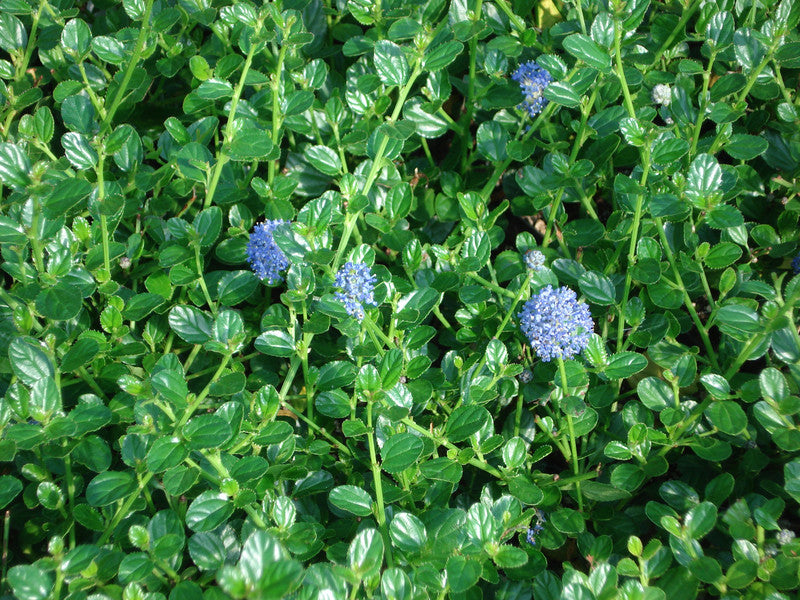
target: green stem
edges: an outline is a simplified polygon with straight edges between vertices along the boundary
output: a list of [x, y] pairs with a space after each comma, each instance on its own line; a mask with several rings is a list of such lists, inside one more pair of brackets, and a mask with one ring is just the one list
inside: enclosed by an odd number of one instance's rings
[[491, 282], [480, 276], [475, 273], [467, 273], [467, 276], [473, 279], [489, 289], [501, 295], [505, 296], [509, 298], [516, 298], [516, 294]]
[[526, 28], [524, 20], [514, 13], [512, 9], [506, 1], [507, 0], [494, 0], [494, 2], [506, 15], [511, 23], [517, 31], [524, 32]]
[[[9, 552], [8, 552], [10, 536], [10, 529], [11, 511], [6, 509], [4, 516], [3, 538], [2, 553], [2, 565], [0, 568], [0, 583], [4, 584], [8, 581], [6, 575], [7, 573]], [[0, 591], [2, 591], [2, 586], [0, 586]]]
[[70, 549], [74, 548], [76, 544], [75, 524], [73, 514], [74, 516], [75, 488], [75, 484], [72, 471], [71, 458], [70, 454], [68, 452], [64, 458], [65, 477], [68, 512], [72, 521], [69, 531], [69, 545]]
[[137, 39], [131, 59], [126, 68], [122, 81], [117, 89], [116, 93], [112, 102], [101, 124], [99, 137], [109, 130], [114, 116], [124, 97], [136, 66], [139, 62], [150, 27], [150, 18], [153, 6], [154, 0], [146, 0], [142, 24]]
[[212, 313], [216, 315], [217, 309], [215, 304], [212, 300], [205, 280], [202, 260], [200, 254], [200, 248], [199, 243], [194, 243], [195, 261], [197, 272], [199, 279], [198, 281], [207, 303]]
[[186, 409], [182, 417], [175, 427], [176, 431], [185, 425], [194, 413], [202, 404], [202, 403], [208, 395], [212, 386], [218, 379], [226, 367], [231, 358], [231, 354], [225, 354], [219, 366], [209, 382], [195, 399]]
[[716, 51], [712, 51], [707, 68], [703, 74], [703, 83], [702, 92], [700, 98], [700, 107], [697, 119], [692, 136], [692, 142], [689, 156], [694, 157], [697, 149], [702, 125], [705, 119], [705, 115], [708, 105], [708, 91], [712, 69], [716, 56]]
[[15, 80], [19, 82], [27, 70], [33, 51], [37, 44], [37, 37], [39, 21], [44, 7], [47, 3], [47, 0], [42, 0], [37, 11], [33, 16], [31, 30], [29, 35], [25, 53], [21, 62], [16, 69], [16, 73]]
[[375, 439], [375, 433], [373, 430], [373, 408], [374, 400], [370, 398], [367, 404], [367, 417], [368, 441], [372, 474], [376, 493], [377, 517], [379, 529], [384, 539], [387, 563], [390, 569], [393, 565], [393, 558], [391, 549], [392, 545], [388, 530], [381, 477], [381, 469], [377, 459]]
[[585, 35], [587, 34], [587, 30], [583, 13], [581, 0], [576, 0], [576, 10], [578, 14], [579, 21], [581, 29], [581, 32]]
[[[618, 351], [622, 347], [625, 322], [625, 317], [632, 281], [632, 269], [636, 261], [636, 248], [638, 241], [640, 223], [642, 215], [644, 198], [645, 192], [643, 191], [637, 195], [627, 259], [627, 263], [623, 296], [620, 311], [617, 334], [617, 347]], [[644, 162], [644, 169], [640, 181], [640, 188], [645, 186], [650, 168], [650, 153], [648, 148], [642, 148], [641, 155]]]
[[221, 175], [222, 169], [228, 161], [229, 157], [225, 149], [225, 145], [230, 143], [233, 136], [233, 130], [237, 108], [245, 83], [246, 78], [252, 63], [258, 44], [251, 42], [239, 80], [233, 94], [225, 128], [221, 147], [217, 153], [217, 160], [209, 182], [204, 203], [204, 208], [210, 207]]
[[635, 118], [635, 110], [632, 102], [632, 98], [630, 92], [624, 72], [624, 68], [621, 55], [621, 39], [623, 28], [622, 22], [617, 18], [615, 18], [615, 28], [614, 47], [615, 69], [618, 78], [622, 88], [626, 109], [630, 117]]
[[[459, 452], [461, 449], [446, 440], [441, 439], [416, 423], [410, 418], [403, 418], [400, 422], [420, 433], [431, 440], [436, 444], [441, 445], [455, 452]], [[503, 474], [498, 470], [490, 465], [484, 460], [473, 457], [467, 463], [492, 475], [500, 480], [504, 479]]]
[[39, 233], [39, 218], [41, 211], [39, 206], [38, 195], [35, 193], [31, 196], [33, 204], [33, 211], [31, 225], [30, 238], [33, 258], [36, 269], [39, 274], [45, 273], [43, 254], [43, 250]]
[[[467, 95], [465, 99], [465, 111], [463, 116], [460, 120], [464, 129], [468, 132], [474, 112], [477, 56], [477, 35], [472, 35], [469, 41], [469, 67]], [[462, 156], [462, 172], [466, 170], [468, 158], [468, 151], [471, 144], [471, 138], [467, 138], [470, 143], [464, 142]], [[482, 0], [477, 0], [474, 12], [475, 17], [474, 24], [480, 21], [482, 6]]]
[[132, 493], [128, 497], [118, 508], [113, 517], [111, 522], [100, 537], [97, 543], [100, 546], [104, 545], [110, 538], [116, 528], [129, 511], [134, 503], [140, 496], [141, 492], [153, 476], [149, 471], [140, 478], [137, 492]]
[[[569, 411], [565, 411], [567, 417], [567, 421], [571, 453], [573, 472], [576, 477], [580, 476], [580, 471], [575, 432], [574, 427], [573, 418]], [[565, 397], [569, 395], [569, 391], [565, 367], [563, 359], [559, 357], [558, 362], [562, 388]], [[583, 513], [583, 501], [580, 480], [575, 481], [579, 511]]]
[[721, 370], [717, 360], [716, 353], [711, 343], [706, 330], [698, 315], [686, 288], [675, 260], [673, 253], [666, 236], [661, 218], [656, 216], [655, 222], [663, 248], [665, 252], [676, 282], [681, 289], [685, 305], [697, 329], [712, 365], [717, 371]]
[[[280, 141], [281, 116], [280, 103], [281, 80], [284, 61], [288, 46], [282, 43], [279, 51], [272, 89], [272, 126], [271, 137], [273, 146], [278, 146]], [[273, 183], [280, 160], [280, 156], [273, 161], [270, 161], [268, 167], [268, 184]]]
[[662, 55], [670, 46], [677, 36], [681, 33], [691, 17], [692, 17], [701, 4], [702, 0], [694, 0], [690, 6], [682, 12], [682, 15], [678, 23], [665, 41], [657, 51], [654, 58], [652, 65], [655, 65], [660, 60]]
[[[599, 87], [595, 86], [588, 100], [582, 107], [581, 123], [577, 134], [573, 144], [568, 163], [570, 167], [574, 164], [580, 149], [584, 142], [587, 135], [586, 128], [589, 116], [597, 96]], [[558, 212], [565, 190], [565, 186], [561, 186], [557, 193], [557, 196], [549, 213], [545, 232], [542, 244], [543, 247], [548, 247], [551, 240], [552, 230], [555, 218]], [[592, 207], [585, 201], [584, 206], [592, 218], [599, 220]], [[560, 244], [563, 246], [563, 241], [559, 239]], [[581, 191], [582, 203], [583, 201], [583, 194]], [[579, 184], [578, 189], [582, 188]]]
[[[528, 292], [533, 273], [533, 271], [528, 270], [527, 276], [514, 297], [511, 304], [505, 312], [505, 315], [497, 329], [493, 339], [498, 339], [511, 319], [515, 315], [514, 311], [522, 296]], [[484, 353], [473, 372], [475, 376], [479, 375], [486, 361], [486, 353]]]

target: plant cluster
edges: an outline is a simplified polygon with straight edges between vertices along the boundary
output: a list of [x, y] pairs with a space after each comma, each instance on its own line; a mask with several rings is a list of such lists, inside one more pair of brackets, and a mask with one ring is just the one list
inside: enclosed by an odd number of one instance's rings
[[0, 0], [0, 455], [1, 597], [21, 600], [412, 599], [596, 600], [789, 599], [800, 585], [800, 355], [797, 311], [800, 306], [800, 3], [790, 0], [276, 0], [269, 2], [222, 0]]

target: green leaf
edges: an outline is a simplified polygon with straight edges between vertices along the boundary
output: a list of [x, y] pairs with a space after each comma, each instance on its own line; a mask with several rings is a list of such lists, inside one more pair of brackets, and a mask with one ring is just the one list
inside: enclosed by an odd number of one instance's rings
[[550, 514], [550, 522], [560, 532], [570, 535], [576, 535], [585, 531], [585, 521], [579, 512], [568, 508], [562, 508]]
[[610, 71], [611, 67], [611, 58], [609, 54], [589, 37], [579, 33], [575, 33], [565, 38], [562, 43], [565, 50], [588, 65], [597, 69], [604, 73]]
[[451, 40], [438, 45], [433, 48], [427, 48], [425, 52], [424, 67], [426, 71], [434, 72], [445, 68], [453, 62], [463, 50], [463, 44], [455, 40]]
[[61, 35], [61, 42], [62, 48], [70, 51], [78, 60], [86, 55], [90, 49], [92, 36], [89, 26], [82, 20], [76, 18], [68, 21], [63, 28]]
[[109, 36], [99, 36], [92, 39], [91, 45], [94, 52], [101, 60], [117, 65], [122, 64], [126, 59], [126, 54], [124, 45], [118, 40]]
[[623, 379], [631, 376], [643, 370], [647, 365], [647, 359], [642, 355], [634, 352], [626, 351], [613, 354], [603, 372], [611, 379]]
[[740, 160], [751, 160], [764, 153], [768, 149], [769, 145], [767, 139], [758, 136], [743, 134], [734, 134], [723, 148], [731, 157]]
[[210, 78], [202, 82], [198, 87], [196, 92], [199, 97], [206, 100], [217, 100], [231, 97], [233, 93], [233, 86], [227, 81], [214, 78]]
[[752, 309], [746, 306], [737, 304], [728, 304], [719, 308], [716, 317], [716, 322], [721, 331], [737, 339], [744, 341], [751, 335], [761, 330], [762, 326], [760, 323], [757, 313]]
[[238, 161], [243, 161], [262, 160], [271, 158], [274, 153], [274, 146], [269, 134], [265, 131], [252, 128], [247, 128], [236, 132], [231, 141], [230, 148], [230, 159]]
[[342, 169], [342, 164], [337, 152], [326, 146], [318, 145], [308, 147], [303, 153], [306, 159], [314, 168], [323, 173], [330, 176], [335, 176], [339, 174]]
[[448, 559], [445, 571], [446, 572], [448, 585], [455, 594], [463, 593], [472, 588], [477, 584], [482, 570], [480, 564], [476, 561], [460, 555], [455, 555]]
[[697, 208], [706, 209], [711, 207], [721, 195], [720, 188], [723, 178], [722, 170], [714, 157], [708, 154], [700, 154], [691, 163], [688, 174], [686, 195]]
[[15, 16], [5, 11], [0, 13], [0, 47], [8, 53], [25, 48], [28, 40], [27, 32], [22, 22]]
[[107, 506], [127, 497], [138, 489], [136, 480], [130, 472], [106, 471], [95, 476], [86, 488], [86, 499], [90, 506], [99, 507]]
[[127, 301], [122, 313], [123, 318], [127, 320], [138, 321], [149, 315], [153, 311], [165, 302], [165, 298], [159, 294], [147, 293], [141, 293], [133, 296]]
[[223, 542], [217, 534], [206, 532], [194, 534], [188, 541], [188, 550], [192, 560], [197, 567], [203, 571], [215, 571], [222, 566], [227, 555], [227, 551]]
[[9, 475], [2, 475], [0, 478], [0, 509], [4, 508], [22, 491], [23, 487], [22, 483], [14, 477]]
[[717, 515], [717, 508], [712, 502], [704, 501], [691, 509], [687, 514], [685, 518], [684, 523], [687, 532], [692, 539], [701, 539], [713, 529], [716, 523]]
[[66, 98], [63, 102], [61, 107], [62, 119], [65, 125], [68, 129], [90, 135], [96, 126], [94, 108], [89, 98], [82, 95], [74, 95]]
[[206, 448], [217, 448], [225, 444], [233, 435], [230, 424], [221, 417], [215, 414], [203, 414], [193, 418], [183, 427], [183, 434], [187, 441], [191, 449], [196, 450]]
[[186, 342], [196, 344], [202, 344], [208, 341], [211, 337], [212, 319], [200, 310], [193, 306], [176, 306], [170, 311], [168, 319], [170, 327]]
[[748, 422], [747, 417], [744, 411], [736, 402], [730, 401], [719, 401], [712, 404], [704, 413], [712, 425], [724, 433], [731, 435], [736, 435], [742, 432], [747, 426]]
[[518, 568], [524, 565], [528, 562], [528, 556], [526, 552], [520, 548], [506, 544], [504, 544], [499, 547], [497, 552], [492, 558], [496, 565], [500, 568], [507, 569]]
[[70, 178], [58, 182], [47, 194], [44, 200], [44, 214], [49, 218], [53, 219], [66, 214], [74, 207], [78, 205], [85, 206], [85, 202], [92, 190], [91, 184], [84, 179]]
[[369, 528], [362, 530], [356, 534], [349, 547], [348, 552], [348, 564], [353, 573], [360, 578], [362, 578], [377, 573], [383, 562], [384, 546], [383, 539], [376, 529]]
[[28, 185], [30, 181], [31, 163], [26, 153], [19, 147], [11, 143], [0, 143], [0, 181], [5, 185], [15, 189], [21, 189]]
[[21, 600], [44, 600], [48, 598], [53, 589], [53, 579], [51, 574], [33, 565], [17, 565], [9, 569], [7, 580], [13, 591], [15, 597]]
[[343, 361], [335, 361], [327, 363], [320, 369], [317, 386], [319, 391], [328, 391], [349, 385], [354, 382], [356, 375], [355, 367], [352, 363]]
[[557, 104], [570, 108], [575, 108], [580, 106], [580, 97], [569, 82], [565, 81], [559, 81], [549, 84], [544, 90], [543, 95], [546, 99]]
[[642, 403], [651, 410], [659, 412], [674, 405], [674, 397], [672, 391], [667, 383], [660, 379], [653, 377], [646, 377], [639, 382], [637, 386], [637, 392]]
[[484, 407], [475, 405], [460, 405], [450, 415], [447, 420], [445, 427], [445, 435], [449, 441], [456, 443], [464, 441], [479, 430], [487, 420], [491, 421], [491, 415]]
[[476, 137], [478, 151], [492, 162], [502, 162], [507, 156], [506, 148], [509, 140], [509, 135], [501, 125], [495, 121], [486, 121], [479, 126]]
[[89, 142], [85, 136], [81, 133], [75, 132], [68, 132], [62, 136], [61, 141], [66, 156], [70, 163], [78, 170], [86, 170], [94, 168], [99, 158], [96, 150], [90, 146]]
[[233, 504], [228, 500], [228, 496], [222, 493], [210, 491], [200, 493], [189, 505], [185, 518], [186, 524], [191, 530], [198, 532], [212, 531], [227, 521], [233, 512]]
[[425, 526], [420, 519], [412, 514], [403, 512], [395, 515], [390, 524], [389, 531], [392, 542], [394, 546], [405, 552], [413, 553], [420, 551], [425, 545], [428, 539], [427, 532]]
[[409, 433], [394, 434], [386, 441], [381, 449], [382, 462], [381, 467], [386, 471], [390, 473], [398, 473], [409, 467], [417, 461], [422, 454], [424, 447], [423, 441], [416, 435]]
[[219, 301], [222, 306], [233, 306], [237, 305], [251, 297], [258, 287], [258, 280], [252, 271], [234, 271], [225, 274], [219, 281], [217, 287], [217, 292]]
[[80, 293], [74, 286], [64, 283], [57, 283], [55, 286], [43, 289], [37, 296], [35, 302], [36, 309], [42, 316], [55, 321], [63, 321], [71, 319], [75, 317], [80, 313], [82, 306], [82, 298]]
[[581, 275], [578, 282], [581, 291], [592, 303], [602, 305], [610, 305], [614, 303], [615, 299], [615, 292], [614, 287], [610, 279], [604, 275], [595, 271], [587, 271]]
[[148, 451], [146, 459], [148, 469], [155, 474], [177, 466], [181, 464], [188, 455], [189, 451], [184, 444], [177, 439], [172, 437], [165, 437], [156, 440]]
[[710, 584], [721, 581], [723, 577], [721, 567], [718, 561], [709, 556], [702, 556], [693, 560], [689, 565], [689, 570], [693, 576], [702, 582]]
[[343, 485], [332, 489], [329, 494], [328, 499], [329, 503], [336, 508], [348, 514], [360, 517], [364, 517], [369, 516], [372, 512], [372, 499], [366, 491], [358, 487], [351, 485]]
[[18, 337], [13, 340], [9, 346], [8, 354], [14, 374], [24, 383], [29, 386], [44, 378], [52, 378], [56, 374], [52, 364], [37, 342], [29, 338]]
[[376, 70], [382, 82], [386, 85], [392, 86], [394, 85], [401, 86], [406, 83], [410, 75], [410, 68], [402, 48], [396, 44], [388, 40], [380, 40], [375, 44], [373, 57]]

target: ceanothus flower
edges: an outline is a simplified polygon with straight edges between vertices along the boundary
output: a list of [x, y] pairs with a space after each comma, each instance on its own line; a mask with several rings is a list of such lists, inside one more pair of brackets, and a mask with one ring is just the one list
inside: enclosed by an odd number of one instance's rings
[[545, 263], [545, 257], [543, 253], [537, 250], [529, 250], [524, 254], [523, 259], [527, 267], [533, 271], [537, 271], [541, 270]]
[[364, 319], [364, 305], [377, 306], [374, 297], [374, 288], [377, 278], [372, 273], [369, 266], [363, 263], [348, 262], [340, 268], [335, 277], [335, 285], [340, 288], [342, 292], [336, 292], [335, 297], [343, 303], [348, 314], [360, 321]]
[[542, 361], [548, 362], [554, 358], [568, 359], [579, 353], [588, 345], [594, 326], [588, 306], [584, 303], [578, 301], [575, 292], [563, 286], [554, 290], [549, 284], [528, 300], [519, 314], [521, 332], [525, 334], [532, 348]]
[[248, 261], [256, 275], [262, 280], [266, 279], [270, 286], [283, 280], [281, 273], [288, 268], [290, 262], [274, 241], [273, 232], [278, 226], [289, 223], [285, 220], [279, 219], [277, 220], [270, 220], [257, 224], [251, 234], [246, 249]]
[[791, 265], [793, 270], [794, 274], [800, 274], [800, 254], [798, 254], [792, 261]]
[[794, 531], [785, 528], [778, 531], [776, 535], [776, 539], [778, 543], [782, 546], [792, 542], [795, 539], [796, 535]]
[[519, 109], [525, 110], [532, 117], [534, 117], [543, 110], [549, 101], [543, 97], [544, 90], [553, 80], [551, 75], [534, 61], [530, 61], [520, 65], [516, 71], [512, 74], [511, 78], [519, 83], [524, 99]]
[[546, 520], [545, 514], [540, 509], [536, 509], [536, 522], [533, 526], [528, 529], [526, 537], [527, 542], [532, 545], [536, 545], [536, 537], [542, 532], [544, 528], [543, 524]]
[[657, 84], [652, 88], [651, 96], [654, 103], [664, 106], [669, 106], [671, 102], [671, 87], [667, 84]]

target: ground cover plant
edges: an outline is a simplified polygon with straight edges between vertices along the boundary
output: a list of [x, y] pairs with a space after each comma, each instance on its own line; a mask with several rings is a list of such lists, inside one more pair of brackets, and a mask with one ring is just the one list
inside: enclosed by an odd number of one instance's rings
[[259, 4], [210, 0], [1, 0], [0, 5], [0, 428], [0, 502], [3, 546], [0, 596], [20, 599], [414, 598], [595, 599], [790, 598], [800, 586], [800, 453], [800, 334], [800, 226], [800, 3], [783, 0], [578, 0], [535, 3], [529, 0], [289, 0]]

